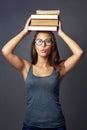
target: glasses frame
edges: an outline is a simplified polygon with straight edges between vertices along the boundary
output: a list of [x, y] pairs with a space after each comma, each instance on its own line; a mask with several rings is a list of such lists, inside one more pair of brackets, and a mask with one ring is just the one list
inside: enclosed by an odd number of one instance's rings
[[[51, 39], [46, 39], [44, 40], [40, 39], [36, 39], [35, 42], [36, 45], [41, 46], [44, 42], [46, 46], [50, 46], [52, 43], [52, 39], [50, 38]], [[39, 45], [38, 43], [39, 41]]]

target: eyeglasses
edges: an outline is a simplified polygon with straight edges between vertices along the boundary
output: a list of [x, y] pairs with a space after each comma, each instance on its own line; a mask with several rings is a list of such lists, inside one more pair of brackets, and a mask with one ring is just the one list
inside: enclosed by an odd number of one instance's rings
[[47, 39], [43, 41], [42, 39], [36, 39], [35, 42], [36, 45], [41, 46], [44, 41], [45, 45], [50, 46], [52, 42], [52, 40], [51, 39]]

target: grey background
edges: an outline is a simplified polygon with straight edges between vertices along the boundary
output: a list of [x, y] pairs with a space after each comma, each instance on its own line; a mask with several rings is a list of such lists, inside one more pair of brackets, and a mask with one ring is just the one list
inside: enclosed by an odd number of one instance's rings
[[[64, 31], [79, 43], [79, 44], [84, 51], [84, 55], [83, 57], [75, 68], [71, 72], [67, 74], [61, 84], [60, 94], [60, 98], [64, 114], [66, 119], [67, 129], [68, 130], [86, 130], [87, 128], [87, 77], [87, 54], [86, 56], [87, 50], [87, 17], [86, 12], [87, 14], [87, 4], [86, 0], [74, 0], [76, 1], [70, 0], [24, 0], [0, 0], [0, 49], [1, 51], [2, 46], [10, 39], [22, 30], [25, 24], [28, 17], [38, 9], [60, 9], [61, 11], [61, 18], [63, 26]], [[25, 93], [24, 82], [19, 72], [18, 72], [5, 60], [0, 51], [0, 126], [0, 130], [21, 130], [22, 126], [22, 122], [24, 117], [25, 107]], [[15, 52], [16, 52], [16, 54], [23, 58], [29, 59], [30, 61], [30, 50], [31, 42], [33, 38], [34, 32], [30, 32], [32, 33], [24, 39], [17, 48]], [[65, 59], [66, 58], [71, 55], [71, 53], [67, 46], [65, 44], [60, 38], [56, 36], [58, 44], [58, 46], [61, 58]]]

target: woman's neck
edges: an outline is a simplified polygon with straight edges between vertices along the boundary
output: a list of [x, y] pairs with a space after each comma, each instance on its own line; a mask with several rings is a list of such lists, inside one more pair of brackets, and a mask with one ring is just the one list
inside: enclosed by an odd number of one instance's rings
[[40, 57], [39, 56], [36, 64], [38, 66], [45, 67], [49, 66], [48, 58], [44, 57], [46, 58]]

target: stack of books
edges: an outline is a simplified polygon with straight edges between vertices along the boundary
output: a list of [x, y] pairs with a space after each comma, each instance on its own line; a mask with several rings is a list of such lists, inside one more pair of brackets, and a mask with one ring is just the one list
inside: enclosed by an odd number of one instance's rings
[[36, 14], [32, 14], [31, 17], [31, 21], [29, 26], [29, 30], [38, 31], [38, 30], [47, 31], [57, 31], [58, 23], [58, 17], [60, 14], [60, 10], [38, 10], [37, 9]]

